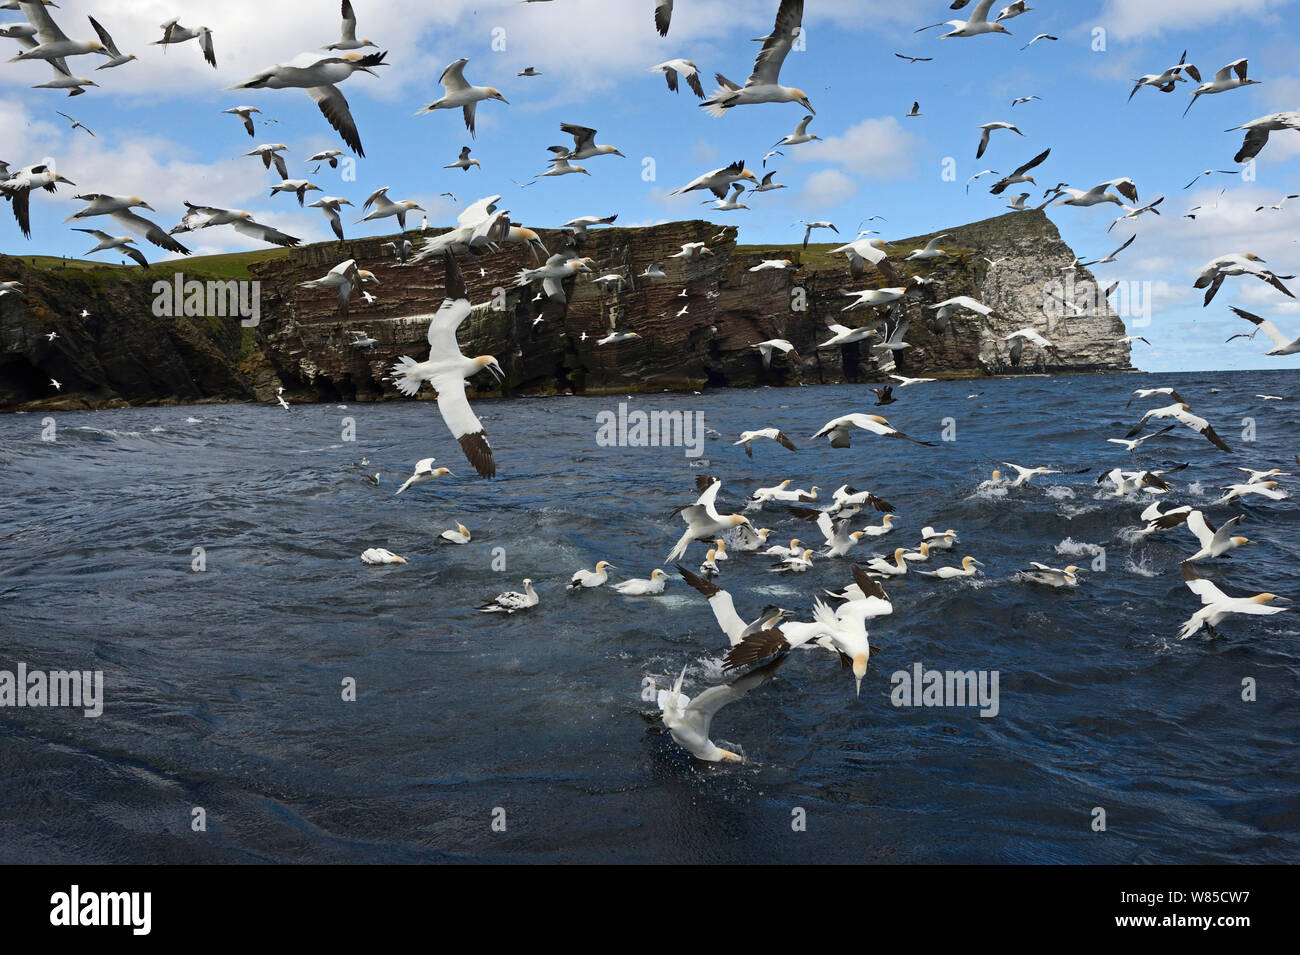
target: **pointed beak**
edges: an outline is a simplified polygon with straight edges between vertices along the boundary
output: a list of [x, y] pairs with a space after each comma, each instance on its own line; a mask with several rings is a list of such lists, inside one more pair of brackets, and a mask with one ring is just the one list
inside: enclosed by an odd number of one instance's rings
[[730, 751], [723, 750], [719, 750], [721, 761], [734, 762], [743, 762], [742, 757]]

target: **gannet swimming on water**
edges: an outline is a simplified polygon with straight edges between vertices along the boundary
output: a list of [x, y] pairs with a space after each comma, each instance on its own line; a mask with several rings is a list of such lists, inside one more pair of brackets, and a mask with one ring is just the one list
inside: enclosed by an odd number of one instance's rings
[[787, 557], [775, 564], [769, 569], [773, 572], [805, 572], [812, 567], [813, 550], [806, 549], [800, 554]]
[[994, 470], [990, 478], [977, 485], [977, 490], [985, 490], [995, 488], [1004, 488], [1009, 482], [1001, 474], [1000, 470]]
[[710, 549], [700, 567], [699, 572], [702, 577], [709, 579], [719, 576], [720, 570], [717, 565], [716, 560], [717, 553], [716, 549]]
[[780, 485], [774, 488], [759, 488], [750, 499], [762, 503], [768, 501], [803, 503], [814, 503], [818, 501], [820, 488], [814, 484], [809, 490], [800, 489], [788, 490], [787, 485], [791, 482], [783, 481]]
[[1258, 330], [1263, 331], [1268, 338], [1274, 343], [1275, 347], [1267, 351], [1266, 355], [1277, 356], [1295, 354], [1300, 353], [1300, 335], [1290, 340], [1273, 322], [1240, 308], [1234, 306], [1230, 309], [1240, 317], [1255, 325]]
[[927, 542], [922, 542], [916, 551], [910, 551], [906, 552], [902, 555], [904, 560], [910, 563], [922, 563], [930, 561], [930, 553], [931, 545]]
[[860, 429], [879, 436], [891, 438], [901, 438], [928, 446], [934, 446], [930, 443], [919, 441], [892, 427], [886, 419], [881, 416], [854, 413], [831, 420], [812, 436], [813, 439], [827, 436], [833, 448], [847, 448], [851, 446], [852, 429]]
[[872, 537], [882, 536], [891, 532], [893, 529], [894, 514], [887, 513], [883, 515], [881, 525], [868, 526], [863, 528], [863, 532], [865, 536]]
[[648, 72], [660, 72], [664, 74], [669, 90], [675, 93], [679, 91], [679, 75], [684, 78], [691, 91], [700, 99], [705, 99], [705, 93], [701, 82], [697, 65], [689, 60], [677, 58], [659, 64], [650, 68]]
[[433, 468], [436, 458], [426, 458], [417, 463], [411, 477], [406, 480], [397, 491], [396, 494], [400, 494], [413, 485], [423, 483], [440, 477], [454, 476], [446, 467]]
[[671, 690], [659, 690], [657, 699], [663, 721], [673, 739], [696, 758], [708, 762], [743, 762], [743, 758], [736, 753], [719, 748], [709, 737], [712, 719], [721, 708], [741, 698], [747, 693], [767, 681], [784, 662], [784, 658], [780, 658], [765, 666], [754, 670], [728, 684], [709, 687], [692, 699], [680, 692], [686, 671], [685, 665]]
[[360, 558], [361, 562], [370, 565], [395, 564], [405, 564], [408, 560], [382, 548], [372, 548], [364, 551]]
[[762, 556], [772, 556], [783, 558], [796, 556], [802, 552], [803, 548], [803, 542], [796, 538], [790, 541], [789, 547], [777, 545], [773, 546], [762, 552]]
[[908, 572], [908, 566], [905, 558], [906, 548], [899, 548], [895, 550], [892, 559], [894, 563], [890, 563], [888, 559], [879, 556], [871, 558], [865, 565], [868, 572], [875, 575], [886, 576], [902, 576]]
[[1261, 266], [1264, 260], [1252, 253], [1233, 253], [1212, 260], [1202, 267], [1192, 287], [1207, 289], [1203, 304], [1207, 307], [1221, 286], [1226, 277], [1232, 276], [1251, 275], [1270, 285], [1290, 297], [1295, 297], [1283, 283], [1281, 279], [1294, 279], [1295, 275], [1279, 275]]
[[437, 392], [437, 403], [445, 423], [480, 476], [490, 478], [497, 473], [492, 451], [481, 423], [471, 409], [464, 390], [468, 378], [486, 369], [499, 381], [504, 381], [504, 374], [494, 356], [481, 356], [471, 359], [461, 353], [456, 334], [459, 327], [472, 311], [464, 279], [453, 256], [448, 251], [444, 256], [446, 296], [430, 324], [428, 334], [430, 353], [427, 361], [421, 363], [402, 355], [392, 369], [392, 377], [399, 391], [409, 397], [415, 397], [424, 381], [430, 383]]
[[707, 189], [719, 199], [725, 199], [733, 183], [745, 180], [758, 184], [758, 177], [751, 171], [745, 168], [743, 160], [734, 163], [727, 167], [721, 167], [698, 177], [686, 185], [670, 192], [670, 196], [680, 195], [692, 191]]
[[661, 569], [655, 568], [648, 579], [633, 578], [613, 585], [612, 589], [617, 593], [624, 596], [642, 596], [657, 595], [663, 593], [668, 579], [667, 574]]
[[539, 598], [532, 586], [532, 579], [523, 579], [524, 592], [506, 592], [499, 595], [489, 602], [479, 607], [478, 611], [488, 613], [502, 612], [510, 614], [536, 606], [539, 602]]
[[1200, 510], [1193, 510], [1187, 514], [1183, 522], [1196, 537], [1201, 545], [1201, 549], [1191, 556], [1184, 559], [1184, 564], [1223, 556], [1229, 552], [1250, 542], [1248, 538], [1241, 536], [1232, 536], [1231, 532], [1241, 520], [1241, 516], [1232, 518], [1216, 529]]
[[456, 545], [464, 545], [470, 543], [472, 536], [468, 528], [464, 525], [458, 523], [455, 529], [443, 531], [439, 536], [440, 542]]
[[751, 526], [741, 526], [732, 533], [732, 548], [738, 552], [750, 552], [755, 551], [766, 544], [771, 531], [767, 528], [755, 529]]
[[714, 480], [700, 496], [695, 504], [681, 509], [681, 517], [688, 527], [666, 559], [671, 562], [679, 559], [685, 554], [690, 541], [716, 538], [719, 534], [742, 525], [751, 525], [749, 519], [741, 515], [720, 515], [716, 509], [716, 498], [722, 484], [721, 480]]
[[323, 48], [327, 50], [354, 50], [378, 45], [367, 39], [358, 40], [356, 35], [357, 19], [352, 7], [350, 0], [342, 0], [341, 9], [341, 36], [340, 40]]
[[1167, 433], [1175, 428], [1175, 425], [1169, 425], [1162, 429], [1140, 437], [1134, 440], [1120, 439], [1105, 439], [1109, 443], [1115, 443], [1125, 447], [1127, 451], [1132, 452], [1142, 445], [1146, 441], [1150, 439]]
[[1163, 419], [1173, 419], [1199, 433], [1221, 450], [1231, 453], [1231, 449], [1226, 444], [1217, 434], [1207, 420], [1191, 413], [1189, 406], [1184, 401], [1169, 406], [1148, 411], [1135, 428], [1127, 434], [1125, 438], [1132, 438], [1141, 432], [1147, 420], [1152, 418]]
[[759, 350], [761, 355], [764, 369], [770, 369], [773, 350], [778, 350], [785, 354], [791, 353], [794, 349], [793, 344], [784, 339], [772, 339], [767, 341], [754, 344], [750, 346]]
[[922, 542], [928, 544], [930, 550], [939, 549], [949, 550], [958, 542], [957, 531], [951, 529], [941, 532], [936, 531], [933, 527], [927, 526], [922, 528], [921, 537]]
[[1226, 486], [1227, 494], [1215, 502], [1216, 504], [1226, 503], [1252, 494], [1256, 494], [1272, 500], [1285, 500], [1290, 498], [1285, 490], [1278, 490], [1278, 481], [1264, 481]]
[[607, 569], [616, 569], [608, 561], [601, 561], [596, 564], [594, 571], [582, 569], [575, 572], [566, 588], [570, 590], [579, 589], [590, 589], [597, 588], [605, 584], [608, 579]]
[[1079, 580], [1078, 575], [1079, 567], [1072, 565], [1068, 566], [1063, 569], [1058, 569], [1036, 562], [1031, 562], [1033, 570], [1019, 571], [1020, 576], [1028, 581], [1056, 588], [1071, 587], [1077, 587]]
[[837, 518], [829, 511], [820, 511], [804, 508], [795, 507], [790, 509], [793, 515], [805, 520], [816, 523], [825, 540], [826, 548], [819, 556], [830, 558], [843, 557], [866, 536], [863, 531], [849, 532], [850, 517]]
[[357, 52], [333, 53], [304, 53], [283, 64], [276, 64], [248, 80], [228, 89], [303, 89], [317, 105], [322, 114], [343, 140], [359, 156], [364, 157], [364, 151], [348, 102], [337, 86], [358, 71], [376, 75], [375, 68], [384, 65], [385, 52], [369, 54]]
[[947, 33], [941, 34], [939, 38], [961, 38], [993, 33], [1011, 35], [1009, 31], [995, 20], [991, 22], [987, 19], [994, 0], [979, 0], [967, 20], [952, 20], [934, 24], [919, 29], [913, 32], [920, 32], [942, 26], [950, 26], [954, 28]]
[[1248, 66], [1248, 59], [1244, 57], [1233, 61], [1216, 72], [1213, 80], [1202, 83], [1191, 93], [1192, 99], [1183, 115], [1187, 113], [1201, 95], [1215, 94], [1249, 85], [1258, 84], [1260, 81], [1247, 78]]
[[251, 106], [238, 106], [230, 109], [223, 110], [221, 114], [230, 114], [239, 116], [244, 126], [250, 137], [254, 137], [255, 133], [254, 122], [251, 117], [251, 113], [261, 113], [259, 108]]
[[932, 571], [917, 571], [917, 573], [926, 576], [935, 577], [939, 579], [946, 580], [962, 577], [972, 577], [978, 574], [977, 568], [985, 565], [970, 556], [965, 556], [962, 561], [960, 567], [942, 567]]
[[712, 116], [719, 117], [738, 105], [796, 102], [810, 113], [816, 114], [808, 96], [801, 89], [779, 85], [779, 73], [802, 28], [801, 24], [804, 8], [804, 0], [781, 0], [773, 30], [764, 40], [763, 46], [755, 61], [753, 72], [742, 88], [719, 73], [715, 74], [719, 87], [709, 99], [699, 105]]
[[1287, 609], [1269, 605], [1276, 601], [1289, 601], [1289, 599], [1270, 593], [1263, 593], [1248, 597], [1230, 597], [1210, 581], [1202, 577], [1191, 564], [1183, 563], [1180, 568], [1187, 587], [1199, 598], [1204, 606], [1190, 617], [1181, 627], [1178, 634], [1180, 640], [1186, 639], [1195, 634], [1204, 626], [1211, 635], [1215, 635], [1214, 627], [1230, 614], [1272, 615]]
[[494, 87], [471, 86], [465, 79], [463, 71], [470, 59], [462, 58], [446, 67], [440, 77], [439, 82], [444, 88], [444, 96], [418, 111], [416, 115], [443, 109], [462, 108], [466, 128], [476, 137], [475, 119], [477, 104], [485, 100], [498, 100], [509, 105], [509, 101]]
[[792, 451], [798, 450], [786, 435], [777, 428], [766, 428], [753, 431], [743, 431], [740, 436], [740, 440], [734, 442], [733, 446], [744, 445], [747, 457], [753, 457], [752, 442], [761, 439], [769, 439]]

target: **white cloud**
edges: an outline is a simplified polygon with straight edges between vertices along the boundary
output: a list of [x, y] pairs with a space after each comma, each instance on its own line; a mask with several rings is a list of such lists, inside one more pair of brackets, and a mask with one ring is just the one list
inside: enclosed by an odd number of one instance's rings
[[799, 204], [812, 210], [829, 208], [851, 198], [859, 192], [859, 185], [854, 179], [837, 169], [829, 169], [815, 172], [806, 180], [799, 195]]
[[914, 172], [916, 155], [921, 144], [920, 138], [904, 129], [894, 116], [861, 120], [842, 135], [827, 138], [824, 142], [804, 148], [793, 148], [787, 155], [795, 161], [829, 163], [837, 164], [847, 171], [871, 180], [894, 180], [902, 178]]
[[1280, 22], [1273, 12], [1287, 4], [1290, 0], [1234, 0], [1230, 7], [1226, 7], [1221, 0], [1108, 0], [1095, 22], [1107, 30], [1110, 35], [1121, 40], [1140, 40], [1170, 32], [1178, 32], [1220, 23], [1229, 16], [1237, 20], [1255, 20], [1271, 23]]

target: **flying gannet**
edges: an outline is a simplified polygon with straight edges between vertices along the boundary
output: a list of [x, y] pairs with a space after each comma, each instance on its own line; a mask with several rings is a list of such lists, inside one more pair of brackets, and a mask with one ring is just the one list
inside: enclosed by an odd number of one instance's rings
[[782, 66], [802, 29], [801, 25], [805, 0], [781, 0], [772, 33], [765, 37], [763, 47], [756, 59], [753, 71], [744, 87], [735, 84], [719, 73], [715, 74], [719, 87], [709, 99], [699, 105], [711, 115], [716, 117], [737, 106], [750, 104], [795, 102], [811, 113], [815, 113], [808, 97], [802, 90], [780, 85], [779, 76]]
[[1201, 601], [1203, 606], [1182, 625], [1178, 634], [1180, 640], [1187, 639], [1204, 627], [1211, 636], [1216, 636], [1214, 627], [1231, 614], [1270, 615], [1282, 612], [1287, 608], [1270, 605], [1278, 601], [1290, 600], [1271, 593], [1263, 593], [1248, 597], [1230, 597], [1213, 583], [1202, 577], [1191, 564], [1183, 563], [1180, 567], [1185, 584]]
[[494, 87], [480, 87], [469, 84], [464, 77], [464, 68], [470, 59], [462, 57], [445, 68], [439, 80], [444, 89], [444, 96], [418, 111], [416, 115], [443, 109], [462, 108], [466, 127], [472, 136], [476, 136], [475, 116], [478, 103], [485, 100], [498, 100], [509, 105], [509, 101]]
[[748, 518], [737, 514], [723, 515], [716, 510], [716, 498], [722, 484], [721, 480], [714, 480], [700, 496], [694, 505], [684, 507], [680, 512], [683, 521], [687, 524], [687, 528], [666, 559], [670, 562], [680, 559], [685, 554], [690, 541], [712, 539], [725, 531], [731, 530], [742, 525], [752, 525]]

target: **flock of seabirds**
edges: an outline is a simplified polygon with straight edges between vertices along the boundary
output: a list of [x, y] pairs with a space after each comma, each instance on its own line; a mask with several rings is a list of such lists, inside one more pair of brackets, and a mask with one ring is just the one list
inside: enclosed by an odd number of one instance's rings
[[[961, 542], [957, 530], [924, 527], [915, 543], [849, 565], [843, 588], [814, 598], [810, 621], [792, 620], [792, 611], [771, 605], [750, 620], [718, 582], [728, 561], [775, 557], [774, 572], [803, 573], [819, 561], [852, 558], [855, 548], [895, 532], [894, 506], [870, 491], [842, 485], [824, 500], [818, 488], [791, 488], [788, 480], [748, 494], [743, 514], [720, 511], [721, 478], [700, 475], [695, 502], [677, 509], [685, 528], [664, 561], [706, 599], [729, 645], [724, 669], [744, 668], [743, 676], [688, 697], [682, 691], [686, 668], [668, 688], [645, 678], [642, 698], [655, 701], [672, 739], [701, 761], [740, 761], [742, 757], [713, 743], [710, 724], [719, 710], [763, 683], [797, 650], [825, 651], [852, 674], [858, 694], [872, 651], [866, 624], [893, 612], [886, 589], [921, 574], [943, 587], [978, 575], [983, 564], [971, 554], [945, 564]], [[511, 242], [529, 248], [538, 267], [519, 272], [519, 286], [543, 285], [537, 296], [565, 302], [564, 282], [595, 270], [593, 259], [577, 254], [588, 230], [617, 218], [588, 216], [569, 221], [565, 249], [550, 254], [539, 236], [497, 208], [501, 196], [487, 197], [465, 209], [452, 230], [430, 237], [426, 218], [418, 249], [406, 237], [406, 215], [423, 209], [411, 200], [391, 200], [383, 187], [366, 199], [363, 222], [396, 217], [404, 238], [389, 245], [401, 265], [441, 259], [446, 279], [446, 296], [430, 323], [428, 360], [403, 357], [392, 367], [392, 383], [408, 397], [431, 385], [443, 419], [477, 473], [488, 479], [497, 473], [490, 443], [466, 396], [466, 382], [483, 371], [504, 377], [495, 357], [462, 355], [456, 332], [473, 310], [457, 257], [477, 258]], [[1201, 605], [1177, 631], [1182, 640], [1236, 616], [1277, 614], [1286, 598], [1270, 593], [1234, 597], [1200, 574], [1196, 566], [1250, 543], [1237, 532], [1242, 515], [1213, 526], [1204, 510], [1189, 505], [1161, 508], [1183, 464], [1162, 469], [1110, 468], [1096, 479], [1120, 496], [1155, 500], [1139, 512], [1142, 535], [1189, 531], [1199, 548], [1180, 563], [1183, 579]], [[819, 138], [807, 132], [815, 111], [803, 90], [780, 84], [780, 72], [802, 29], [804, 0], [780, 0], [775, 21], [743, 86], [716, 73], [717, 89], [706, 97], [699, 68], [690, 59], [674, 58], [652, 67], [675, 93], [683, 81], [710, 114], [720, 116], [737, 107], [794, 102], [810, 113], [765, 158]], [[341, 39], [259, 73], [232, 90], [302, 89], [354, 154], [365, 156], [356, 124], [339, 85], [358, 71], [376, 75], [387, 54], [359, 37], [352, 0], [342, 0]], [[122, 67], [138, 57], [122, 53], [103, 24], [88, 17], [97, 39], [73, 40], [55, 23], [51, 0], [4, 0], [0, 10], [19, 10], [26, 20], [0, 24], [0, 34], [23, 47], [14, 60], [47, 62], [54, 76], [40, 87], [81, 95], [96, 82], [75, 75], [69, 63], [87, 55], [105, 58], [96, 70]], [[175, 235], [225, 225], [261, 242], [293, 247], [300, 241], [256, 220], [246, 211], [189, 203], [181, 223], [168, 231], [133, 210], [153, 210], [142, 197], [86, 193], [86, 207], [68, 218], [79, 223], [104, 216], [169, 253], [190, 254]], [[1125, 437], [1107, 439], [1130, 452], [1180, 427], [1192, 430], [1220, 452], [1232, 449], [1173, 387], [1137, 389], [1133, 399], [1154, 404]], [[885, 241], [865, 231], [832, 253], [844, 255], [855, 278], [872, 266], [894, 285], [845, 294], [855, 299], [845, 310], [891, 308], [926, 284], [926, 278], [898, 279]], [[1206, 81], [1184, 54], [1177, 64], [1135, 80], [1130, 99], [1145, 87], [1167, 94], [1188, 83], [1193, 100], [1253, 84], [1245, 57], [1226, 65]], [[1164, 196], [1141, 206], [1134, 180], [1120, 177], [1083, 190], [1062, 183], [1044, 192], [1044, 202], [1086, 207], [1113, 203], [1125, 210], [1112, 224], [1156, 213]], [[747, 182], [755, 193], [783, 188], [770, 172], [761, 179], [739, 162], [705, 173], [672, 194], [712, 191], [717, 211], [737, 211]], [[30, 239], [30, 198], [72, 182], [45, 163], [13, 170], [0, 161], [0, 191]], [[1234, 252], [1211, 259], [1195, 279], [1208, 305], [1228, 277], [1251, 276], [1294, 298], [1285, 281], [1252, 252]], [[495, 87], [473, 85], [464, 77], [468, 59], [458, 59], [441, 74], [444, 95], [420, 112], [459, 109], [472, 135], [478, 103], [506, 100]], [[905, 328], [886, 319], [857, 329], [833, 323], [825, 348], [867, 340], [879, 370], [892, 372]], [[662, 567], [645, 577], [611, 583], [612, 564], [603, 560], [574, 574], [566, 588], [587, 591], [607, 586], [624, 597], [651, 598], [664, 592], [670, 578]], [[811, 437], [848, 449], [853, 438], [914, 441], [879, 414], [851, 413], [829, 421]], [[961, 19], [946, 21], [942, 39], [1008, 34], [1006, 23], [1032, 11], [1024, 0], [1003, 7], [991, 20], [993, 0], [981, 0]], [[563, 123], [574, 144], [554, 147], [545, 177], [590, 173], [579, 161], [623, 153], [595, 142], [596, 129]], [[1245, 476], [1213, 504], [1288, 500], [1281, 468], [1236, 468]], [[823, 543], [776, 544], [753, 515], [769, 504], [815, 529]], [[1238, 164], [1259, 155], [1273, 131], [1300, 129], [1300, 110], [1246, 121]], [[271, 192], [292, 194], [302, 206], [308, 193], [322, 190], [308, 179], [290, 178], [283, 143], [260, 145], [249, 153], [282, 177]], [[379, 280], [350, 259], [305, 286], [333, 291], [345, 315], [354, 289]], [[1005, 462], [979, 489], [1005, 494], [1060, 470]], [[1082, 569], [1034, 563], [1017, 575], [1028, 584], [1052, 588], [1078, 588]], [[217, 66], [213, 31], [164, 23], [158, 46], [196, 42], [207, 63]], [[522, 591], [502, 593], [478, 609], [485, 613], [519, 614], [540, 604], [532, 579], [524, 579]], [[1235, 307], [1234, 312], [1274, 342], [1270, 355], [1300, 354], [1300, 342], [1260, 316]], [[133, 238], [82, 227], [98, 241], [92, 252], [115, 250], [147, 265]], [[1032, 172], [1050, 157], [1048, 148], [993, 183], [992, 194], [1035, 181]], [[741, 433], [737, 442], [752, 458], [756, 442], [798, 448], [782, 429], [769, 426]], [[397, 492], [454, 475], [430, 458], [421, 461]], [[931, 305], [941, 322], [960, 308], [986, 317], [993, 310], [967, 295]], [[343, 197], [324, 196], [309, 205], [322, 211], [341, 242]], [[645, 0], [660, 35], [669, 35], [675, 0]], [[1054, 345], [1031, 326], [1005, 337], [1016, 348], [1054, 349]], [[897, 402], [894, 391], [935, 380], [893, 375], [895, 383], [875, 390], [878, 406]], [[1010, 122], [981, 124], [976, 157], [981, 158], [996, 132], [1023, 133]], [[794, 346], [782, 338], [755, 344], [765, 363]], [[922, 262], [946, 257], [938, 237], [907, 257]], [[380, 547], [361, 555], [366, 564], [404, 563], [406, 559]], [[226, 109], [255, 137], [255, 105]], [[460, 523], [439, 539], [454, 546], [471, 544], [471, 530]], [[712, 253], [705, 243], [691, 243], [674, 257], [690, 263]], [[641, 336], [612, 326], [602, 345], [629, 343]], [[448, 167], [467, 171], [480, 165], [467, 146]], [[337, 166], [343, 150], [325, 150], [305, 162]], [[697, 571], [683, 564], [693, 543], [706, 550]], [[667, 280], [663, 262], [654, 262], [638, 278]], [[21, 282], [4, 281], [0, 296], [24, 297]], [[831, 222], [805, 222], [804, 246], [815, 229], [839, 230]], [[790, 260], [765, 260], [752, 270], [793, 268]], [[1133, 241], [1132, 237], [1112, 254], [1084, 265], [1112, 262]], [[620, 285], [626, 277], [616, 272], [592, 281]], [[1023, 211], [1031, 193], [1021, 192], [1009, 207]], [[880, 523], [851, 529], [868, 514], [880, 514]], [[376, 341], [360, 331], [353, 345], [373, 346]], [[934, 59], [896, 53], [910, 64]], [[77, 129], [96, 134], [71, 116], [61, 113]], [[1025, 45], [1058, 39], [1041, 33]], [[1039, 97], [1016, 97], [1013, 108]], [[528, 66], [518, 76], [543, 76]]]

